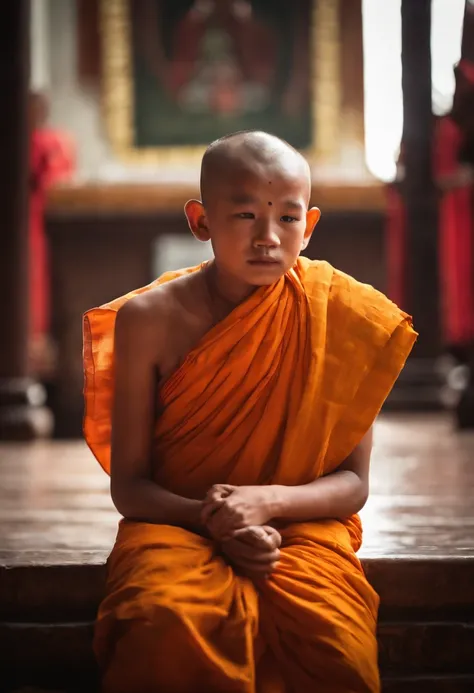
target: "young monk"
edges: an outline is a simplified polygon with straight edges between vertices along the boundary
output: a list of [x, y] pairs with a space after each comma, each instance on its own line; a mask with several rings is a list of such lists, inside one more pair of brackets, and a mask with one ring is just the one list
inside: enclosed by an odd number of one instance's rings
[[376, 637], [377, 597], [366, 579], [355, 553], [361, 545], [361, 527], [357, 514], [367, 499], [372, 424], [416, 340], [409, 318], [377, 291], [322, 263], [300, 258], [319, 219], [320, 210], [308, 207], [311, 189], [309, 166], [289, 144], [259, 131], [227, 136], [209, 146], [202, 163], [201, 201], [190, 200], [185, 209], [190, 228], [199, 240], [212, 242], [215, 260], [194, 268], [166, 274], [151, 285], [86, 313], [84, 340], [86, 416], [85, 437], [98, 460], [111, 475], [111, 494], [122, 519], [109, 563], [106, 595], [99, 609], [94, 646], [103, 674], [103, 690], [109, 693], [311, 693], [373, 693], [379, 690]]

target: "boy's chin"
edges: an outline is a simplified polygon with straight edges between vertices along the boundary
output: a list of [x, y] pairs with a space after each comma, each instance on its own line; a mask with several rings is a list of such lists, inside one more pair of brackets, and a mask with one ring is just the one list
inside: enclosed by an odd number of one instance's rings
[[270, 286], [276, 282], [282, 277], [284, 273], [282, 273], [271, 279], [269, 278], [263, 278], [257, 279], [252, 281], [252, 285], [258, 287]]
[[246, 274], [252, 285], [257, 286], [268, 286], [278, 281], [281, 277], [285, 275], [289, 268], [282, 264], [271, 265], [267, 268], [257, 267], [250, 267]]
[[[241, 265], [227, 266], [223, 273], [242, 283], [250, 287], [269, 286], [275, 283], [289, 271], [293, 265], [288, 268], [287, 263], [268, 263], [268, 265], [262, 264], [255, 265], [244, 261]], [[219, 262], [217, 259], [216, 263], [219, 267]]]

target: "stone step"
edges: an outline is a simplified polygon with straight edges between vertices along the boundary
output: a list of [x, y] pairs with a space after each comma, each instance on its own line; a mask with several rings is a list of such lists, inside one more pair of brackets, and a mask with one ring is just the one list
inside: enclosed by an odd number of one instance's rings
[[[104, 591], [105, 567], [102, 554], [99, 558], [90, 552], [75, 554], [62, 561], [59, 553], [56, 564], [47, 564], [25, 552], [20, 559], [6, 563], [0, 559], [0, 612], [2, 620], [12, 622], [60, 622], [93, 620]], [[446, 620], [474, 620], [474, 557], [445, 557], [441, 556], [423, 557], [367, 557], [362, 561], [368, 578], [381, 598], [380, 621]]]
[[474, 675], [474, 623], [438, 622], [397, 622], [380, 622], [378, 630], [379, 660], [381, 671], [387, 676], [404, 674], [408, 675], [435, 674], [465, 674]]
[[379, 620], [404, 621], [411, 621], [416, 619], [474, 621], [474, 556], [445, 556], [440, 553], [430, 556], [392, 556], [368, 558], [361, 560], [368, 579], [381, 598]]
[[[457, 677], [450, 676], [448, 677], [415, 677], [407, 678], [387, 679], [383, 681], [382, 693], [471, 693], [474, 689], [474, 677], [457, 676]], [[98, 693], [98, 689], [89, 687], [79, 688], [77, 686], [58, 689], [31, 687], [26, 687], [5, 689], [5, 693]]]
[[0, 566], [0, 612], [3, 620], [14, 622], [21, 621], [46, 622], [84, 620], [93, 620], [104, 591], [105, 577], [105, 565], [86, 561], [53, 565], [36, 564]]
[[[0, 649], [4, 663], [2, 676], [16, 685], [25, 684], [49, 685], [63, 687], [72, 680], [82, 685], [94, 685], [97, 680], [97, 672], [91, 646], [93, 629], [93, 622], [48, 624], [26, 623], [19, 624], [0, 623]], [[421, 677], [474, 677], [474, 624], [437, 622], [433, 623], [380, 623], [378, 635], [381, 673], [388, 681], [403, 678], [410, 680]]]
[[428, 676], [387, 678], [383, 679], [382, 693], [473, 693], [474, 689], [474, 676], [464, 676]]
[[[417, 557], [366, 557], [363, 562], [368, 578], [381, 596], [379, 627], [380, 667], [386, 683], [384, 689], [390, 693], [461, 693], [474, 691], [474, 558], [430, 556]], [[0, 647], [3, 662], [1, 691], [8, 680], [12, 686], [33, 685], [71, 691], [71, 680], [75, 684], [77, 693], [92, 693], [97, 683], [97, 673], [91, 647], [93, 621], [104, 589], [105, 567], [103, 556], [88, 552], [75, 555], [67, 554], [67, 560], [57, 555], [55, 564], [45, 564], [42, 556], [25, 555], [7, 564], [0, 559]]]

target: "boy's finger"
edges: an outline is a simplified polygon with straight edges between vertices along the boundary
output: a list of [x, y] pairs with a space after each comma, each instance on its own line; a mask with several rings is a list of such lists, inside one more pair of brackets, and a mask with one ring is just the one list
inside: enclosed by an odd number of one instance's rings
[[261, 567], [266, 566], [268, 567], [278, 562], [280, 558], [279, 550], [263, 554], [257, 554], [246, 556], [242, 556], [242, 559], [250, 564]]
[[253, 534], [247, 532], [245, 527], [244, 529], [238, 530], [233, 533], [233, 538], [239, 541], [243, 545], [248, 546], [253, 552], [257, 551], [262, 552], [268, 552], [278, 548], [272, 540], [263, 535]]
[[263, 529], [263, 528], [256, 526], [249, 526], [234, 531], [234, 537], [237, 538], [243, 542], [249, 544], [260, 543], [263, 541], [267, 542], [267, 535]]
[[229, 494], [236, 490], [237, 487], [229, 484], [220, 484], [219, 487], [224, 490], [227, 494]]
[[265, 529], [267, 541], [273, 546], [277, 548], [281, 547], [282, 541], [282, 537], [280, 533], [275, 529], [271, 527], [263, 526], [264, 531]]
[[223, 500], [226, 496], [220, 492], [214, 491], [207, 495], [203, 501], [205, 505], [207, 505], [218, 502], [222, 502]]
[[223, 500], [218, 499], [211, 502], [204, 503], [201, 511], [201, 517], [203, 521], [207, 521], [211, 517], [216, 514], [223, 504]]
[[279, 559], [280, 555], [278, 549], [271, 549], [266, 546], [263, 550], [240, 541], [236, 542], [232, 541], [233, 542], [223, 542], [223, 548], [227, 555], [236, 560], [242, 559], [258, 563], [272, 562]]

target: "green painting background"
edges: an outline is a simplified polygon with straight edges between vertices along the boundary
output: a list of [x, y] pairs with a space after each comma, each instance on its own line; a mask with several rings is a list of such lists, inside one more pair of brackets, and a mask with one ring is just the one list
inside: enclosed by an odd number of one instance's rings
[[[310, 107], [296, 117], [290, 117], [282, 113], [277, 99], [273, 98], [267, 108], [263, 111], [235, 116], [187, 113], [171, 100], [148, 69], [136, 48], [132, 45], [135, 108], [134, 113], [135, 146], [139, 148], [147, 147], [204, 145], [215, 139], [231, 132], [247, 129], [262, 129], [283, 138], [299, 149], [307, 148], [311, 144], [312, 126], [312, 116]], [[275, 94], [280, 96], [291, 77], [290, 73], [294, 36], [289, 35], [288, 28], [292, 25], [290, 0], [252, 0], [254, 11], [261, 20], [272, 23], [278, 33], [278, 64]], [[192, 4], [192, 0], [168, 0], [162, 4], [163, 25], [164, 29], [162, 38], [166, 54], [170, 52], [169, 39], [175, 25]], [[308, 0], [308, 32], [311, 21], [311, 2]]]

